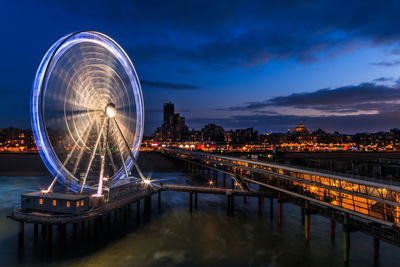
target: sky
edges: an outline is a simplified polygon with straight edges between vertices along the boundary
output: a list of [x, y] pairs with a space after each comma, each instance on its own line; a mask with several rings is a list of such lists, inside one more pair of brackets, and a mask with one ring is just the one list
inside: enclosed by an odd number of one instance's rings
[[262, 133], [273, 132], [285, 132], [301, 121], [312, 130], [321, 128], [329, 132], [337, 131], [345, 133], [386, 131], [400, 126], [400, 30], [400, 1], [273, 1], [238, 1], [230, 0], [206, 1], [80, 1], [76, 0], [60, 1], [43, 0], [31, 1], [0, 1], [0, 27], [1, 83], [0, 127], [30, 128], [29, 104], [31, 88], [37, 67], [48, 48], [58, 39], [68, 33], [85, 30], [93, 30], [105, 33], [118, 42], [131, 58], [142, 84], [145, 107], [145, 134], [149, 135], [161, 124], [163, 103], [170, 101], [175, 103], [176, 111], [185, 117], [189, 128], [200, 129], [208, 123], [215, 123], [229, 129], [253, 127]]

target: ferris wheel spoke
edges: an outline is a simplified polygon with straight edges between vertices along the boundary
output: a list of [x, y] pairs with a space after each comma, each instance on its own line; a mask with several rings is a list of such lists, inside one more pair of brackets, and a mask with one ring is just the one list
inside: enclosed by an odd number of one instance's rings
[[[77, 159], [75, 162], [72, 172], [73, 175], [75, 175], [81, 159], [84, 151], [84, 148], [82, 147], [79, 152]], [[86, 133], [86, 137], [85, 135], [84, 140], [81, 140], [83, 144], [83, 146], [85, 146], [88, 138], [93, 127], [94, 123], [93, 121], [88, 127], [88, 131]]]
[[106, 117], [103, 121], [101, 128], [96, 141], [95, 146], [91, 155], [88, 166], [84, 175], [84, 176], [80, 190], [80, 193], [84, 192], [83, 191], [83, 189], [86, 183], [87, 177], [94, 159], [96, 152], [98, 146], [100, 141], [103, 129], [107, 119]]
[[[117, 166], [116, 168], [115, 164], [112, 154], [110, 150], [109, 142], [106, 142], [106, 148], [107, 154], [109, 158], [113, 169], [113, 173], [116, 174], [117, 172]], [[110, 121], [108, 119], [108, 128], [107, 132], [108, 134], [110, 130], [109, 127]]]
[[[68, 154], [66, 158], [62, 164], [64, 168], [68, 163], [75, 151], [78, 146], [78, 143], [75, 142], [75, 144], [71, 150]], [[42, 193], [47, 193], [51, 191], [60, 174], [58, 172], [57, 174], [54, 178], [52, 182], [46, 190], [42, 190]], [[87, 127], [86, 126], [85, 133], [87, 133], [87, 137], [89, 132], [91, 125]]]
[[123, 143], [128, 151], [129, 155], [130, 156], [135, 167], [139, 175], [142, 180], [142, 181], [146, 180], [146, 179], [138, 165], [134, 156], [124, 136], [123, 135], [121, 130], [115, 118], [112, 118], [112, 122], [113, 121], [120, 136], [123, 141]]
[[121, 162], [122, 162], [126, 177], [127, 179], [129, 176], [128, 170], [124, 159], [123, 153], [121, 147], [119, 143], [118, 136], [114, 126], [114, 124], [112, 124], [113, 133], [115, 140], [116, 141], [119, 152], [121, 158]]

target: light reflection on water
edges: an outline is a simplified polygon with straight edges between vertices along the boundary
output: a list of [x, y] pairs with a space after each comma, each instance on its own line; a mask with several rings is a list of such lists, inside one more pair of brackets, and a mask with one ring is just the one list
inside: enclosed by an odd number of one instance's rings
[[[53, 229], [53, 246], [51, 252], [47, 250], [47, 241], [40, 239], [36, 244], [33, 240], [32, 224], [26, 227], [24, 251], [18, 254], [17, 243], [18, 224], [4, 217], [19, 203], [21, 193], [42, 188], [50, 181], [50, 177], [0, 177], [0, 265], [22, 264], [27, 265], [72, 265], [85, 266], [89, 265], [110, 266], [185, 266], [213, 266], [217, 265], [248, 266], [343, 266], [343, 245], [341, 225], [337, 224], [335, 242], [330, 241], [328, 220], [318, 216], [311, 216], [311, 241], [307, 244], [304, 240], [304, 232], [301, 224], [299, 208], [286, 203], [284, 205], [283, 225], [279, 227], [276, 218], [276, 201], [274, 219], [269, 219], [269, 200], [265, 200], [264, 216], [257, 216], [257, 199], [249, 199], [245, 205], [240, 197], [235, 198], [235, 217], [226, 217], [226, 201], [225, 196], [199, 195], [199, 207], [191, 215], [188, 211], [188, 193], [162, 192], [162, 210], [157, 210], [157, 196], [153, 197], [153, 210], [151, 219], [146, 223], [142, 220], [141, 226], [137, 227], [135, 217], [136, 212], [133, 204], [131, 218], [127, 224], [121, 222], [112, 224], [113, 232], [101, 231], [96, 241], [82, 236], [78, 241], [67, 237], [67, 241], [59, 242], [57, 228]], [[358, 233], [351, 233], [351, 266], [372, 266], [377, 265], [373, 260], [373, 242], [371, 237]], [[379, 265], [396, 266], [400, 259], [400, 249], [381, 242]], [[201, 178], [194, 178], [188, 173], [176, 172], [170, 173], [153, 173], [151, 177], [163, 179], [167, 182], [182, 183], [205, 183]]]

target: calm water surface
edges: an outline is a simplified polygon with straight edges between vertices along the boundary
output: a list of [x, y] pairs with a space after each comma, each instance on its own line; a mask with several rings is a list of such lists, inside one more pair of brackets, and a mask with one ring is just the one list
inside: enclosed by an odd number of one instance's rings
[[[0, 177], [0, 265], [30, 265], [119, 266], [299, 266], [343, 266], [343, 243], [341, 225], [336, 226], [336, 240], [332, 242], [329, 237], [329, 221], [318, 216], [311, 216], [311, 241], [307, 244], [304, 240], [304, 232], [301, 224], [299, 208], [286, 203], [284, 205], [283, 225], [279, 227], [276, 218], [276, 201], [274, 205], [274, 219], [269, 219], [269, 200], [265, 201], [264, 216], [257, 215], [257, 199], [249, 199], [245, 205], [242, 198], [235, 198], [235, 217], [226, 217], [226, 202], [225, 196], [199, 195], [199, 208], [191, 214], [188, 211], [188, 193], [162, 192], [162, 210], [157, 209], [157, 196], [153, 197], [153, 207], [151, 219], [145, 223], [143, 217], [140, 226], [136, 224], [135, 209], [132, 205], [132, 216], [127, 223], [119, 222], [112, 224], [112, 232], [101, 231], [95, 239], [82, 235], [77, 241], [68, 237], [66, 241], [60, 242], [57, 229], [53, 229], [53, 241], [52, 250], [48, 249], [46, 240], [33, 241], [33, 225], [25, 226], [25, 240], [24, 249], [19, 251], [17, 242], [18, 224], [5, 217], [19, 202], [19, 194], [42, 188], [51, 181], [49, 177]], [[373, 262], [373, 243], [371, 237], [358, 233], [351, 233], [351, 266], [400, 266], [400, 249], [382, 242], [380, 251], [381, 255], [379, 262]], [[178, 172], [170, 173], [152, 173], [152, 177], [163, 179], [167, 182], [182, 183], [205, 183], [200, 177], [192, 177], [190, 173]]]

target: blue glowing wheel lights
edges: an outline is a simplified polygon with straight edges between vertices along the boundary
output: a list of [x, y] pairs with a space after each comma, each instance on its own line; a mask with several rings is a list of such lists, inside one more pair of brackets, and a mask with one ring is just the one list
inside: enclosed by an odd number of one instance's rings
[[114, 183], [128, 176], [134, 164], [133, 158], [137, 158], [143, 134], [144, 116], [143, 98], [139, 80], [131, 61], [122, 48], [113, 39], [101, 33], [88, 31], [74, 33], [64, 36], [51, 46], [43, 58], [37, 71], [33, 85], [31, 103], [31, 121], [33, 133], [40, 155], [46, 166], [57, 181], [64, 185], [69, 190], [76, 192], [88, 191], [104, 187], [110, 187]]

